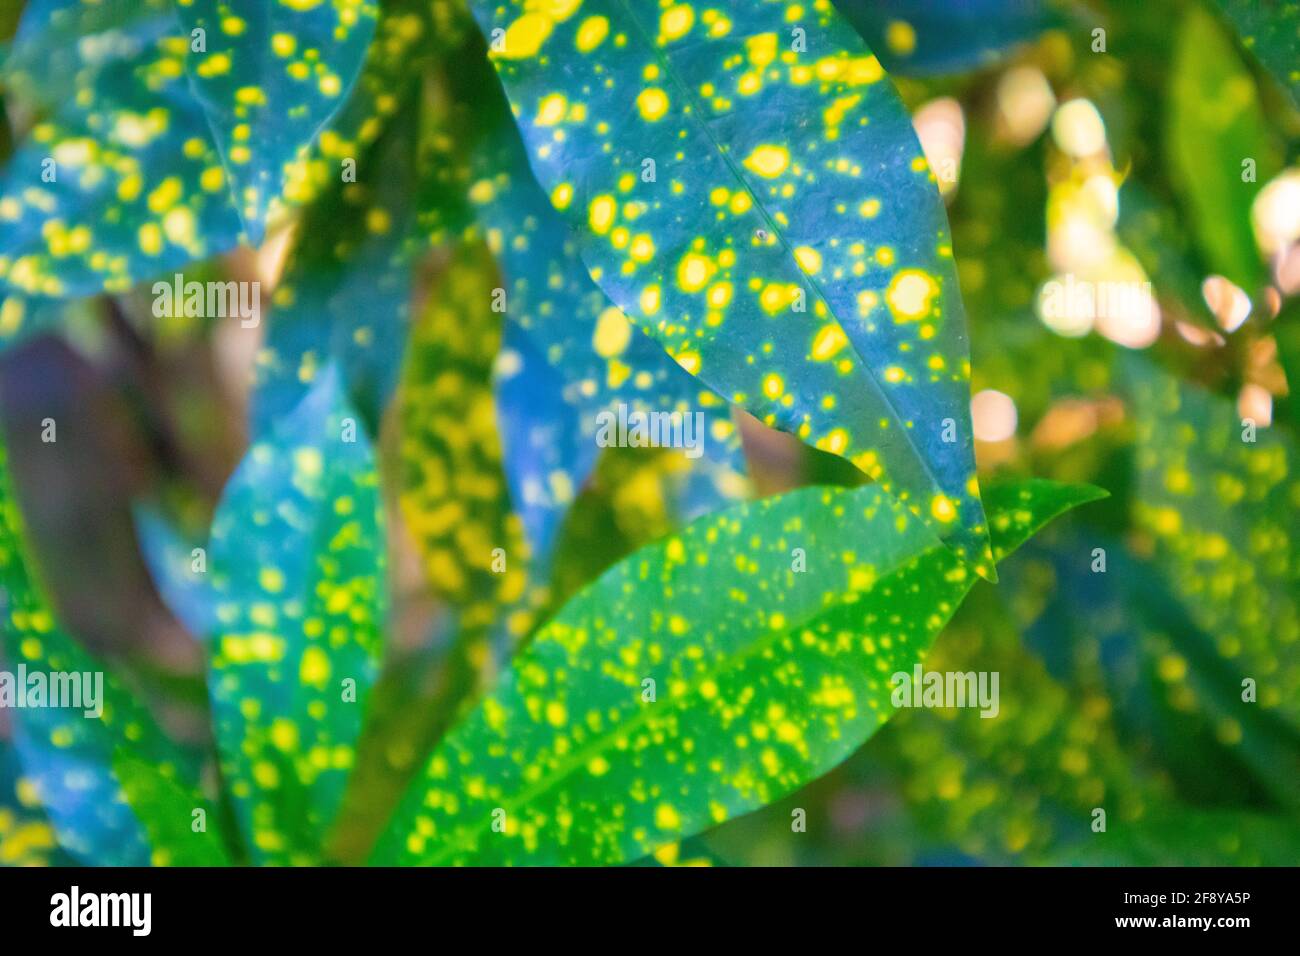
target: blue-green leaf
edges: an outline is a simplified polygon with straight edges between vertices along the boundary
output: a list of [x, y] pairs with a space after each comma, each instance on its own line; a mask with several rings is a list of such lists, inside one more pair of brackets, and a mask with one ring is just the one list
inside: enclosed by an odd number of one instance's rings
[[[250, 243], [260, 244], [272, 205], [283, 194], [286, 182], [301, 175], [300, 166], [317, 137], [343, 105], [361, 69], [376, 24], [378, 3], [368, 0], [177, 0], [176, 10], [192, 51], [186, 65], [221, 153], [233, 197]], [[197, 49], [196, 35], [201, 37], [203, 49]]]
[[516, 114], [536, 176], [572, 229], [589, 273], [624, 314], [662, 344], [687, 371], [766, 422], [849, 460], [902, 500], [980, 572], [993, 575], [969, 429], [969, 361], [964, 318], [943, 205], [907, 115], [879, 63], [848, 24], [826, 3], [790, 19], [786, 2], [729, 0], [700, 11], [688, 3], [661, 7], [596, 0], [545, 5], [476, 1], [473, 6]]
[[325, 833], [341, 800], [370, 689], [377, 673], [387, 608], [386, 549], [373, 452], [362, 427], [345, 400], [338, 373], [331, 367], [273, 434], [256, 440], [228, 485], [214, 519], [210, 547], [210, 572], [217, 597], [217, 630], [210, 644], [210, 692], [222, 772], [233, 796], [239, 822], [256, 862], [317, 862]]
[[1219, 0], [1220, 5], [1236, 27], [1244, 44], [1272, 72], [1284, 89], [1288, 91], [1294, 104], [1300, 109], [1300, 3], [1295, 0]]

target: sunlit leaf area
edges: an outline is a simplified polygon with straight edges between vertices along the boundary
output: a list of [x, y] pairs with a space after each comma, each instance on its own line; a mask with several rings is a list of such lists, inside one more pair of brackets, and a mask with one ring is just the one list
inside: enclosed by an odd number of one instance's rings
[[1300, 859], [1300, 181], [1300, 3], [1282, 0], [0, 0], [0, 865], [482, 866], [1289, 865]]

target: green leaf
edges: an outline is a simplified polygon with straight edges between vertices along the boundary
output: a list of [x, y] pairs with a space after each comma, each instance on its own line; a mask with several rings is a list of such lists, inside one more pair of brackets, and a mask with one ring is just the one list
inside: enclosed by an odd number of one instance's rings
[[228, 484], [214, 519], [210, 547], [210, 572], [217, 601], [218, 630], [210, 644], [210, 694], [223, 775], [233, 795], [238, 820], [257, 863], [317, 862], [324, 834], [341, 800], [369, 692], [378, 669], [387, 608], [386, 549], [373, 451], [344, 397], [337, 370], [330, 368], [274, 434], [256, 441]]
[[476, 1], [474, 8], [520, 125], [536, 175], [577, 236], [579, 251], [594, 279], [626, 316], [656, 338], [683, 367], [766, 422], [853, 462], [913, 510], [981, 573], [993, 574], [973, 463], [965, 322], [942, 202], [907, 115], [875, 57], [833, 9], [823, 5], [791, 22], [784, 2], [721, 2], [701, 13], [686, 3], [661, 9], [606, 0], [547, 6]]
[[[217, 819], [196, 789], [184, 786], [158, 768], [120, 750], [113, 759], [114, 774], [121, 783], [127, 800], [146, 830], [152, 850], [150, 863], [155, 866], [227, 866], [230, 860], [217, 833]], [[205, 829], [195, 832], [195, 810], [203, 810]]]
[[112, 763], [114, 754], [122, 747], [171, 775], [190, 770], [187, 761], [160, 731], [149, 714], [121, 683], [62, 629], [28, 566], [24, 551], [23, 521], [10, 486], [6, 449], [0, 441], [0, 596], [4, 597], [0, 645], [16, 682], [20, 667], [29, 675], [75, 674], [83, 691], [83, 703], [99, 680], [101, 715], [86, 716], [86, 709], [43, 706], [9, 709], [14, 725], [14, 743], [26, 776], [54, 827], [61, 846], [85, 864], [130, 866], [147, 864], [151, 854], [146, 835], [126, 801]]
[[1293, 731], [1300, 729], [1300, 525], [1300, 459], [1293, 437], [1281, 428], [1250, 428], [1231, 403], [1179, 382], [1148, 363], [1133, 358], [1127, 365], [1137, 420], [1137, 496], [1133, 515], [1160, 567], [1199, 628], [1208, 633], [1239, 688], [1247, 678], [1255, 682], [1259, 708], [1284, 720]]
[[1294, 104], [1300, 109], [1300, 3], [1295, 0], [1219, 0], [1220, 5], [1236, 27], [1244, 44], [1272, 72], [1284, 89], [1288, 91]]
[[126, 291], [134, 282], [225, 250], [235, 243], [239, 224], [229, 200], [219, 159], [183, 72], [188, 45], [175, 35], [175, 18], [164, 12], [132, 26], [128, 41], [132, 53], [88, 68], [78, 95], [65, 100], [50, 118], [34, 125], [28, 138], [10, 158], [0, 178], [0, 283], [30, 296], [59, 297]]
[[[1171, 79], [1166, 148], [1172, 175], [1190, 207], [1199, 241], [1212, 268], [1253, 295], [1268, 277], [1256, 244], [1251, 219], [1251, 204], [1258, 190], [1281, 170], [1281, 156], [1262, 109], [1254, 79], [1215, 17], [1198, 7], [1190, 8], [1179, 29]], [[1248, 175], [1247, 163], [1253, 164], [1253, 178]]]
[[[891, 716], [889, 675], [918, 661], [977, 579], [903, 508], [874, 485], [853, 489], [810, 488], [714, 514], [626, 559], [568, 603], [517, 658], [500, 686], [442, 742], [377, 848], [375, 863], [584, 864], [625, 862], [776, 799], [831, 770]], [[1003, 556], [1057, 514], [1102, 495], [1097, 489], [1033, 482], [999, 490], [992, 499], [995, 554]], [[644, 699], [647, 678], [655, 681], [655, 702]], [[809, 570], [793, 571], [801, 547]]]
[[[272, 204], [280, 198], [288, 181], [302, 176], [301, 165], [314, 141], [347, 100], [363, 64], [376, 24], [378, 4], [369, 0], [177, 0], [176, 11], [192, 50], [186, 66], [219, 148], [235, 202], [250, 244], [261, 243]], [[201, 31], [205, 49], [196, 50], [196, 31]]]

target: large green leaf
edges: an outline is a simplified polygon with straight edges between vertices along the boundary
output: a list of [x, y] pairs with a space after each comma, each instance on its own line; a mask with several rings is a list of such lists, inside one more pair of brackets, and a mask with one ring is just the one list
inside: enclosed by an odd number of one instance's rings
[[1293, 102], [1300, 108], [1300, 3], [1295, 0], [1218, 0], [1220, 4], [1239, 31], [1244, 45], [1253, 52], [1274, 75], [1291, 96]]
[[191, 53], [186, 65], [221, 153], [231, 190], [250, 243], [260, 244], [272, 204], [281, 197], [287, 181], [301, 176], [300, 166], [318, 135], [345, 103], [363, 65], [376, 25], [378, 4], [370, 0], [177, 0], [176, 10], [186, 35], [201, 31], [205, 48]]
[[572, 227], [588, 271], [616, 305], [702, 381], [767, 422], [851, 461], [902, 500], [981, 573], [993, 574], [973, 463], [965, 324], [943, 205], [907, 115], [875, 57], [829, 4], [791, 9], [784, 2], [721, 2], [702, 12], [685, 3], [661, 8], [607, 0], [537, 4], [476, 2], [472, 4], [514, 108], [537, 177]]
[[209, 571], [216, 594], [217, 631], [210, 643], [210, 694], [223, 775], [234, 797], [238, 818], [256, 862], [316, 862], [325, 832], [341, 800], [369, 692], [377, 673], [387, 609], [386, 548], [373, 452], [362, 427], [345, 400], [337, 371], [331, 367], [274, 433], [255, 442], [228, 485], [213, 521]]
[[[438, 748], [375, 852], [377, 863], [620, 863], [772, 801], [836, 766], [891, 716], [889, 676], [918, 662], [977, 578], [898, 503], [873, 485], [851, 490], [812, 487], [710, 516], [626, 559], [569, 602], [515, 661], [502, 683]], [[995, 554], [1013, 549], [1053, 516], [1100, 495], [1098, 490], [1036, 482], [1001, 489], [993, 500]], [[647, 679], [655, 681], [655, 700], [646, 700]], [[796, 571], [800, 548], [809, 570]]]
[[1179, 382], [1147, 363], [1135, 360], [1127, 365], [1136, 410], [1138, 482], [1134, 518], [1146, 534], [1155, 559], [1197, 625], [1208, 634], [1238, 688], [1248, 678], [1257, 687], [1257, 703], [1238, 702], [1237, 707], [1259, 707], [1285, 721], [1293, 731], [1300, 729], [1300, 525], [1300, 459], [1292, 435], [1280, 428], [1250, 430], [1231, 403]]
[[10, 288], [32, 296], [58, 297], [125, 291], [136, 281], [228, 249], [238, 234], [238, 220], [229, 199], [220, 160], [184, 74], [189, 44], [176, 35], [176, 19], [166, 10], [133, 23], [117, 40], [129, 54], [83, 62], [77, 95], [66, 98], [49, 118], [36, 124], [0, 174], [0, 280]]
[[[1171, 170], [1188, 202], [1200, 243], [1212, 268], [1251, 294], [1267, 279], [1264, 264], [1257, 249], [1251, 219], [1251, 203], [1258, 190], [1282, 169], [1280, 151], [1270, 132], [1254, 79], [1218, 21], [1209, 13], [1194, 6], [1180, 25], [1171, 79], [1166, 148]], [[1253, 163], [1253, 179], [1244, 163]]]
[[88, 717], [84, 710], [45, 706], [12, 709], [14, 743], [27, 778], [55, 829], [61, 846], [87, 865], [144, 865], [151, 857], [146, 833], [128, 805], [119, 778], [114, 774], [113, 757], [123, 747], [173, 776], [193, 769], [160, 731], [147, 710], [138, 703], [128, 690], [60, 627], [25, 558], [23, 521], [11, 489], [5, 448], [0, 441], [0, 594], [3, 598], [2, 647], [12, 675], [22, 666], [29, 675], [79, 674], [83, 688], [102, 678], [102, 714]]

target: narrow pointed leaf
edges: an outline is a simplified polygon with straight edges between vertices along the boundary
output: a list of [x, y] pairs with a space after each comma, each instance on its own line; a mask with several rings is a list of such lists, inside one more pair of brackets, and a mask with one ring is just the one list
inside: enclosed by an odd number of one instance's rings
[[711, 387], [773, 425], [848, 459], [901, 499], [965, 558], [989, 575], [987, 535], [973, 464], [965, 323], [943, 206], [907, 115], [875, 57], [832, 7], [804, 7], [802, 18], [791, 22], [784, 2], [726, 2], [702, 12], [684, 3], [665, 8], [605, 0], [543, 9], [475, 0], [473, 6], [519, 122], [537, 178], [570, 224], [590, 274], [619, 308]]
[[232, 194], [250, 244], [259, 245], [273, 201], [277, 201], [317, 136], [343, 106], [361, 68], [375, 30], [378, 4], [369, 0], [190, 0], [175, 7], [188, 41], [200, 30], [204, 48], [192, 53], [186, 63], [197, 96], [204, 109], [223, 160]]
[[240, 825], [256, 862], [316, 862], [326, 831], [341, 800], [369, 690], [377, 673], [387, 610], [386, 555], [374, 455], [361, 426], [345, 400], [337, 371], [328, 369], [298, 407], [271, 436], [256, 440], [228, 485], [213, 521], [209, 559], [217, 601], [218, 630], [211, 641], [209, 686], [222, 773], [233, 794]]
[[[626, 559], [567, 604], [520, 655], [498, 689], [440, 745], [376, 851], [377, 863], [570, 864], [620, 863], [778, 799], [837, 765], [891, 716], [889, 675], [918, 661], [977, 578], [896, 501], [869, 485], [855, 490], [810, 488], [712, 515]], [[1099, 496], [1098, 490], [1036, 482], [1000, 490], [992, 523], [998, 556], [1014, 548], [1053, 516]], [[793, 571], [794, 548], [804, 548], [808, 572]], [[654, 680], [655, 699], [646, 699], [646, 680]]]
[[198, 545], [183, 538], [179, 530], [158, 510], [140, 506], [134, 512], [135, 526], [142, 556], [160, 596], [169, 609], [194, 637], [202, 642], [208, 640], [216, 630], [216, 596], [204, 571], [196, 571], [194, 550]]

